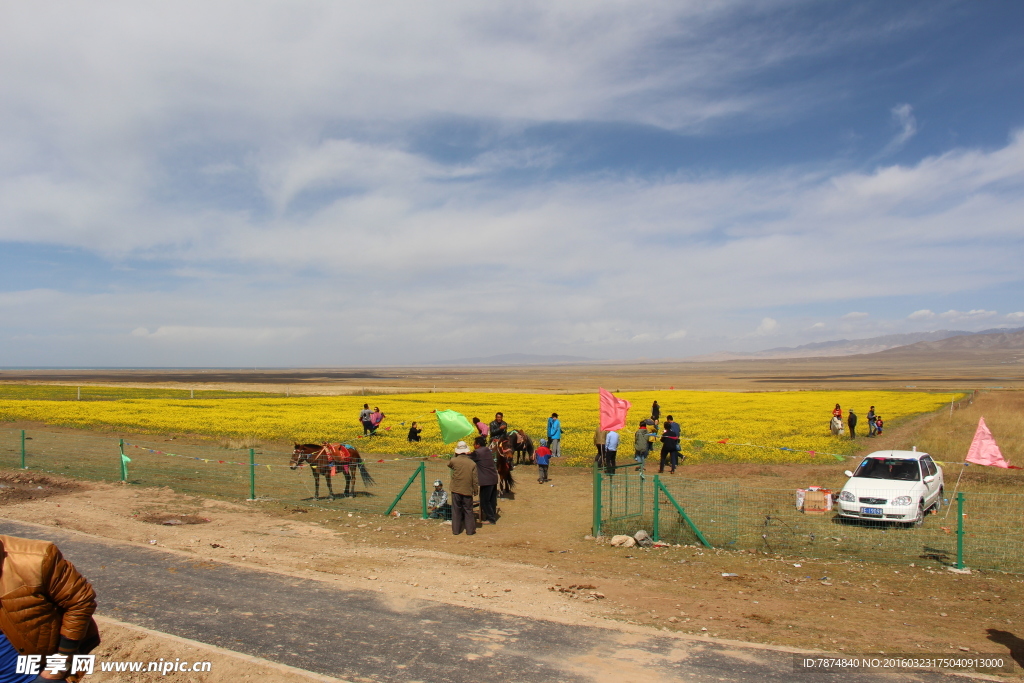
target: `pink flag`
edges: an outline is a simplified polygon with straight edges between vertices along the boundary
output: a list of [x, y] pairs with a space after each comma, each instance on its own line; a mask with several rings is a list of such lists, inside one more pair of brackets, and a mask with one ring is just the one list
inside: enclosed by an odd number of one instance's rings
[[966, 458], [966, 462], [988, 466], [993, 466], [1011, 469], [1022, 469], [1011, 465], [1005, 460], [982, 416], [979, 421], [975, 435]]
[[600, 408], [600, 429], [604, 431], [611, 431], [623, 429], [626, 424], [626, 414], [631, 405], [629, 401], [615, 397], [611, 392], [601, 388], [599, 390]]

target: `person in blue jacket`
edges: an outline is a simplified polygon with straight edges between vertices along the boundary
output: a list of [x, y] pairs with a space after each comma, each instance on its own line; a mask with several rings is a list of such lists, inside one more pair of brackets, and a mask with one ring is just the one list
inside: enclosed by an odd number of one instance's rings
[[560, 457], [560, 443], [562, 432], [559, 417], [557, 413], [553, 413], [547, 422], [547, 434], [548, 446], [551, 452], [551, 457]]

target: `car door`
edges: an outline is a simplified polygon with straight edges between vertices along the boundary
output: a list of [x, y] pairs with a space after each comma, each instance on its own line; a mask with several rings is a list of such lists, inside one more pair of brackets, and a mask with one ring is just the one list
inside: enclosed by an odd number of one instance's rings
[[937, 468], [935, 464], [929, 456], [924, 456], [920, 459], [923, 480], [931, 476], [931, 481], [924, 481], [926, 494], [925, 495], [925, 508], [931, 507], [936, 501], [941, 487], [941, 483], [940, 479], [937, 475]]

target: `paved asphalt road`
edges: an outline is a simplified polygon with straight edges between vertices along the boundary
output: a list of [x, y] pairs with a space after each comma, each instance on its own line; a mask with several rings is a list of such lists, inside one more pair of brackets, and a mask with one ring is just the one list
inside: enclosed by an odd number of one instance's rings
[[965, 681], [960, 677], [934, 673], [886, 675], [870, 673], [794, 672], [792, 654], [712, 642], [557, 623], [420, 600], [398, 605], [373, 591], [339, 589], [328, 584], [214, 562], [30, 524], [0, 520], [0, 534], [52, 540], [93, 584], [99, 596], [99, 613], [126, 622], [348, 680], [383, 682], [577, 682], [738, 681], [763, 683], [800, 681], [857, 683], [871, 681]]

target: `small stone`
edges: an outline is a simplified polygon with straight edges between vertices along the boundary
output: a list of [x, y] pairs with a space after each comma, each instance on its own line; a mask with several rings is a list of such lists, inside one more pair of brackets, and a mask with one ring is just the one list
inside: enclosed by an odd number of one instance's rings
[[654, 542], [651, 536], [644, 530], [640, 530], [635, 533], [633, 537], [636, 542], [636, 544], [642, 547], [650, 547], [654, 545]]
[[154, 545], [158, 542], [154, 539], [153, 540], [149, 540], [149, 544]]
[[590, 541], [595, 540], [595, 537], [592, 535], [588, 534], [584, 536], [583, 539], [586, 540]]
[[669, 617], [668, 620], [671, 623], [676, 623], [680, 620], [678, 618], [673, 616], [674, 617]]
[[948, 616], [947, 613], [941, 612], [939, 614], [940, 617], [946, 617]]

